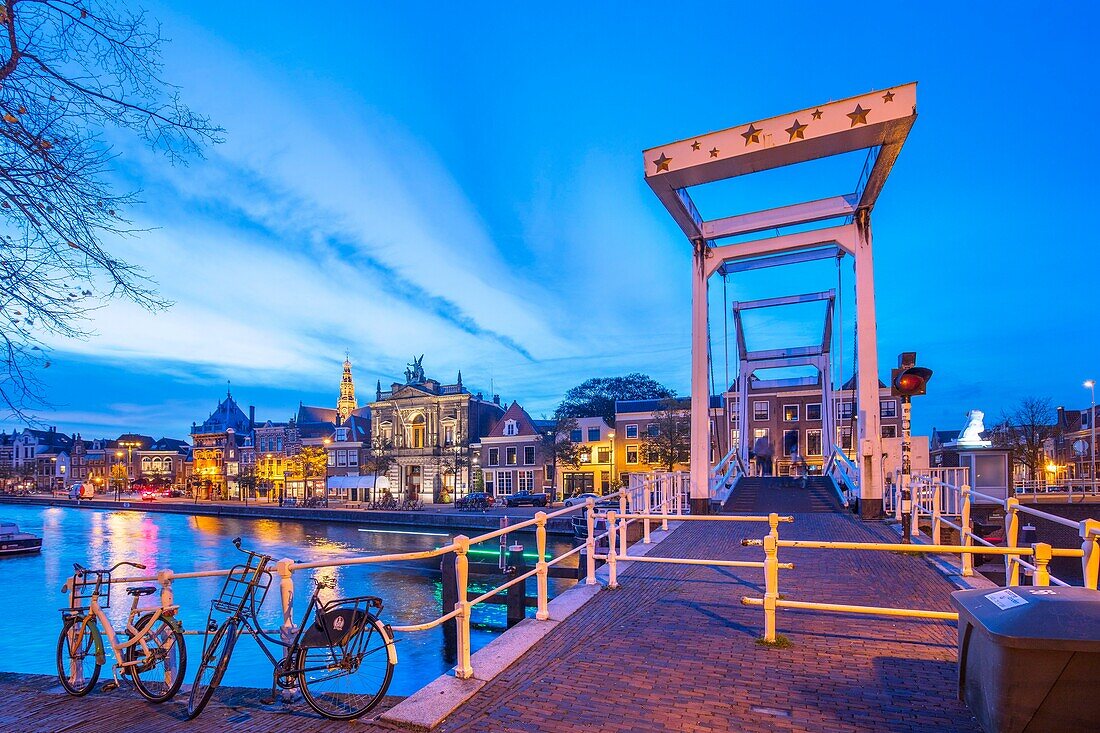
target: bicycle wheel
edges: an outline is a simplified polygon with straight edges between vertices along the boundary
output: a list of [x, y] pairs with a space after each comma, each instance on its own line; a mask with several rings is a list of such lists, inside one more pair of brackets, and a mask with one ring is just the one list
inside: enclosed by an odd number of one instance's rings
[[188, 703], [188, 720], [198, 716], [207, 704], [220, 683], [229, 661], [237, 635], [237, 622], [231, 619], [223, 623], [214, 634], [209, 644], [205, 645], [199, 668], [191, 688]]
[[300, 649], [296, 660], [301, 692], [308, 705], [318, 713], [330, 719], [347, 720], [358, 718], [376, 706], [383, 698], [392, 678], [394, 665], [390, 660], [387, 647], [388, 635], [380, 621], [371, 617], [361, 631], [353, 635], [344, 646], [307, 647]]
[[56, 658], [59, 680], [66, 691], [73, 696], [83, 696], [92, 690], [98, 679], [102, 667], [103, 647], [101, 636], [96, 623], [92, 621], [85, 625], [82, 618], [68, 618], [64, 622], [57, 646]]
[[[134, 662], [127, 669], [139, 693], [149, 701], [159, 703], [171, 699], [180, 688], [186, 669], [186, 648], [184, 638], [178, 624], [170, 618], [161, 615], [146, 632], [142, 640], [125, 649], [124, 656], [125, 662]], [[152, 614], [147, 614], [138, 621], [135, 627], [142, 631], [149, 624]]]

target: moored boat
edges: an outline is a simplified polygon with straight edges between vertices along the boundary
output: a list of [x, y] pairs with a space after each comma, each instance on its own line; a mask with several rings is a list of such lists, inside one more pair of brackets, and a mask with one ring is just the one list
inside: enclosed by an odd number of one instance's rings
[[16, 523], [5, 521], [0, 521], [0, 556], [36, 553], [41, 552], [42, 539], [35, 535], [20, 531]]

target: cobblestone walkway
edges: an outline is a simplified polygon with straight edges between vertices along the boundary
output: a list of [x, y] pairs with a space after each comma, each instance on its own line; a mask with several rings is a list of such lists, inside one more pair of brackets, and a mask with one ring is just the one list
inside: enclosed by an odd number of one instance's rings
[[[786, 650], [759, 646], [764, 611], [740, 605], [741, 595], [762, 596], [762, 571], [636, 563], [623, 574], [619, 591], [605, 590], [552, 631], [525, 656], [444, 721], [439, 730], [476, 732], [597, 731], [605, 732], [846, 731], [979, 731], [977, 724], [956, 696], [954, 623], [866, 617], [781, 610], [777, 628], [792, 644]], [[270, 709], [259, 705], [257, 691], [227, 691], [194, 723], [183, 722], [183, 696], [163, 706], [151, 706], [127, 693], [95, 694], [79, 700], [64, 696], [53, 679], [0, 675], [0, 729], [14, 733], [55, 731], [122, 732], [292, 731], [399, 730], [370, 721], [341, 724], [320, 720], [304, 708]], [[828, 552], [787, 549], [779, 556], [797, 567], [780, 573], [780, 591], [789, 599], [949, 610], [950, 585], [919, 558], [885, 553]], [[764, 524], [685, 523], [655, 549], [653, 555], [759, 560], [763, 551], [739, 546], [741, 537], [762, 537]], [[779, 529], [784, 538], [891, 541], [887, 529], [841, 514], [803, 514]]]

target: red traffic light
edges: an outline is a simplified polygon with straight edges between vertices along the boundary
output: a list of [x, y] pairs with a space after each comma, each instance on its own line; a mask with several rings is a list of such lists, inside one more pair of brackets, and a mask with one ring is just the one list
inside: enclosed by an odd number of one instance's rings
[[892, 387], [895, 394], [902, 396], [913, 396], [926, 394], [926, 385], [932, 375], [932, 370], [921, 367], [914, 366], [903, 369], [894, 370]]

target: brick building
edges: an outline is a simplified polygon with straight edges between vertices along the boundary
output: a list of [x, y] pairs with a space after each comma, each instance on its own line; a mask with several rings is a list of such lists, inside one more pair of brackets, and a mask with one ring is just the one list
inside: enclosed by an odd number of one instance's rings
[[479, 459], [484, 490], [499, 497], [521, 491], [552, 491], [554, 485], [553, 476], [554, 470], [553, 451], [546, 444], [543, 433], [533, 419], [517, 402], [513, 402], [484, 438], [480, 438]]

